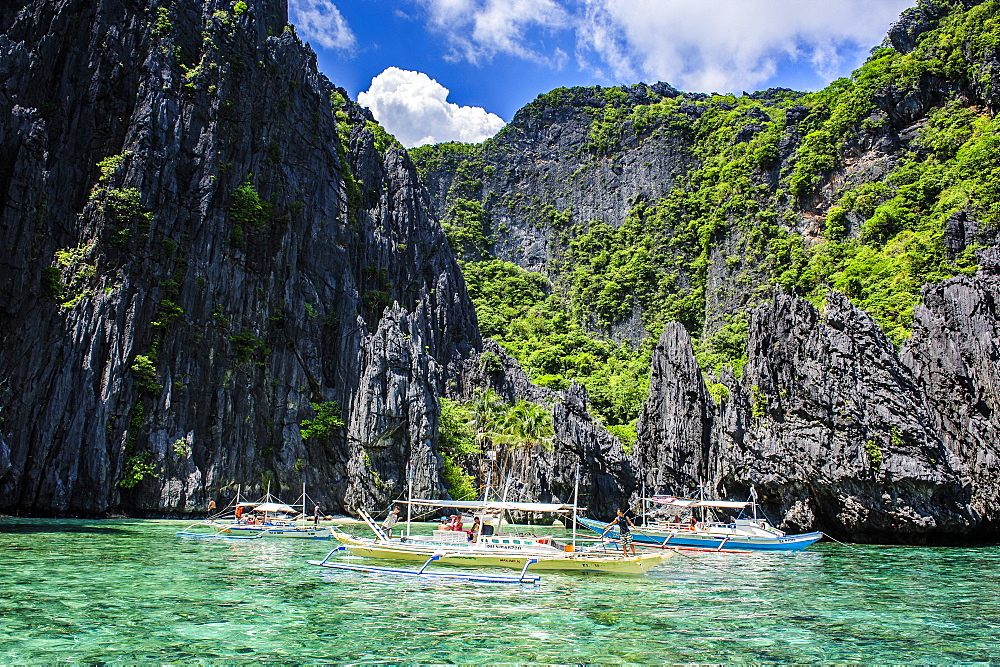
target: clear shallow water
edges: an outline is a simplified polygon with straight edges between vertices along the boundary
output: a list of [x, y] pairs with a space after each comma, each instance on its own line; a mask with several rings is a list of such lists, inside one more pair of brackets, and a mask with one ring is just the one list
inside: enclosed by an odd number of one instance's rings
[[323, 570], [306, 564], [334, 547], [333, 541], [281, 540], [179, 540], [174, 532], [190, 523], [173, 521], [0, 519], [0, 662], [233, 662], [248, 661], [388, 663], [858, 662], [982, 662], [1000, 659], [1000, 547], [970, 548], [858, 547], [862, 553], [834, 544], [819, 544], [804, 552], [785, 554], [698, 554], [673, 559], [642, 577], [609, 577], [543, 573], [539, 586], [442, 583]]

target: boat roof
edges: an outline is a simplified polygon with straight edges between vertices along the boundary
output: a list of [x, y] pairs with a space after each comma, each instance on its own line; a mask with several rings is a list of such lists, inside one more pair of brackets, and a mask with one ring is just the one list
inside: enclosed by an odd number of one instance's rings
[[[439, 499], [413, 499], [409, 501], [396, 501], [402, 504], [406, 504], [474, 510], [500, 510], [521, 511], [543, 513], [567, 513], [573, 511], [573, 506], [561, 503], [540, 503], [518, 502], [484, 501], [470, 501]], [[576, 508], [580, 510], [586, 508]]]
[[299, 514], [299, 510], [283, 503], [265, 502], [261, 503], [253, 502], [241, 502], [238, 506], [248, 507], [252, 509], [252, 511], [273, 513], [276, 512], [282, 512]]
[[657, 504], [659, 504], [682, 508], [695, 507], [710, 507], [734, 509], [741, 509], [751, 504], [749, 502], [741, 501], [732, 501], [704, 500], [685, 498], [663, 495], [657, 495], [646, 499]]

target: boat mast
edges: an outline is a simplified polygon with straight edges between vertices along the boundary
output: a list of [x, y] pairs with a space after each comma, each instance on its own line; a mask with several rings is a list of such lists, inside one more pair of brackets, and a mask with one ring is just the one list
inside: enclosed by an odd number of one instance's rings
[[485, 527], [487, 514], [486, 509], [488, 504], [491, 487], [493, 468], [493, 463], [496, 457], [496, 450], [491, 450], [486, 453], [487, 459], [491, 461], [488, 467], [486, 486], [483, 498], [483, 504], [480, 510], [480, 531], [477, 537], [477, 543], [481, 540]]
[[643, 525], [648, 525], [648, 519], [647, 515], [649, 511], [648, 500], [645, 483], [643, 483], [642, 492], [641, 504], [642, 510], [642, 515]]
[[407, 524], [406, 535], [408, 539], [410, 537], [411, 523], [411, 515], [412, 507], [411, 503], [412, 499], [413, 471], [413, 461], [411, 460], [408, 466], [408, 485], [407, 508], [407, 515], [406, 520]]
[[572, 521], [572, 539], [573, 551], [576, 551], [577, 519], [578, 495], [580, 476], [580, 464], [578, 463], [576, 467], [576, 471], [574, 489], [573, 514]]
[[706, 511], [703, 502], [705, 498], [704, 488], [703, 484], [699, 484], [699, 501], [701, 501], [701, 522], [704, 523], [706, 518]]
[[[501, 502], [502, 504], [507, 502], [508, 492], [513, 482], [513, 474], [510, 474], [504, 483], [503, 490], [501, 497]], [[500, 534], [502, 530], [502, 523], [505, 510], [501, 508], [498, 518], [498, 524], [496, 533]]]

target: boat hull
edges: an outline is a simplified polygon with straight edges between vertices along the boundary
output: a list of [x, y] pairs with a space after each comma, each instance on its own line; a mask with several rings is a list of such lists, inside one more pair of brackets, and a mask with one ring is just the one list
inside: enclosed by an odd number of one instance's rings
[[615, 574], [643, 574], [674, 555], [671, 551], [653, 554], [642, 554], [633, 557], [611, 556], [596, 556], [570, 553], [549, 555], [532, 553], [493, 553], [467, 548], [454, 548], [444, 545], [410, 545], [400, 542], [367, 541], [336, 533], [337, 537], [353, 555], [390, 560], [423, 562], [435, 554], [440, 554], [437, 564], [467, 567], [499, 567], [522, 570], [529, 559], [538, 559], [527, 566], [530, 571], [543, 571], [589, 572]]
[[[766, 537], [716, 534], [682, 530], [660, 531], [643, 529], [632, 533], [634, 544], [662, 547], [692, 548], [722, 550], [755, 551], [794, 551], [804, 549], [822, 538], [823, 532], [816, 532], [778, 537]], [[579, 522], [599, 534], [604, 530], [607, 524], [590, 519], [578, 518]], [[620, 537], [616, 526], [606, 534], [614, 540]]]

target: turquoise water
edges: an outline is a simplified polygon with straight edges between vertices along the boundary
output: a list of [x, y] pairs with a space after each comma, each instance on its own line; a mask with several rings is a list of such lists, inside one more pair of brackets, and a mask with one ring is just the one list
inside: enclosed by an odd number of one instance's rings
[[543, 573], [539, 585], [458, 584], [322, 570], [305, 562], [326, 555], [333, 542], [284, 539], [243, 541], [178, 539], [174, 532], [190, 523], [173, 521], [1, 519], [0, 530], [0, 662], [259, 662], [411, 663], [888, 662], [950, 663], [1000, 661], [1000, 548], [858, 547], [860, 552], [834, 544], [819, 544], [804, 552], [780, 554], [698, 554], [673, 559], [640, 578]]

